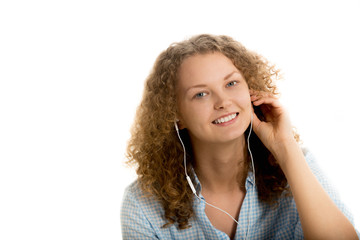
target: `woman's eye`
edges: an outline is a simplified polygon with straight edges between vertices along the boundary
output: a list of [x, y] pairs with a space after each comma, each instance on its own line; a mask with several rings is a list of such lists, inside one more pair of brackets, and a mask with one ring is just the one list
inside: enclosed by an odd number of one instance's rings
[[230, 87], [235, 85], [238, 83], [235, 81], [231, 81], [233, 82], [230, 82], [225, 86]]
[[195, 96], [195, 98], [201, 98], [207, 95], [207, 93], [203, 92], [199, 92], [201, 93], [197, 93]]

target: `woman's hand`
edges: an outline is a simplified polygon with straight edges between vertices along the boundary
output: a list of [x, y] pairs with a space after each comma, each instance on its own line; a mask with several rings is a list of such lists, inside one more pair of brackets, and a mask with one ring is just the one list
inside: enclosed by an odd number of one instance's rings
[[262, 122], [254, 113], [253, 124], [254, 131], [263, 143], [271, 152], [275, 157], [286, 177], [291, 189], [299, 215], [305, 239], [358, 239], [354, 228], [350, 222], [334, 203], [318, 181], [306, 162], [305, 158], [300, 148], [294, 138], [291, 125], [288, 114], [277, 98], [269, 93], [254, 91], [250, 91], [251, 99], [254, 106], [259, 106], [266, 120]]
[[292, 143], [295, 141], [290, 120], [287, 112], [276, 97], [270, 93], [263, 92], [251, 90], [250, 91], [251, 100], [254, 106], [259, 106], [265, 118], [265, 121], [261, 121], [254, 113], [253, 126], [254, 131], [265, 146], [271, 151], [273, 155], [277, 155], [276, 153], [283, 148], [284, 144]]

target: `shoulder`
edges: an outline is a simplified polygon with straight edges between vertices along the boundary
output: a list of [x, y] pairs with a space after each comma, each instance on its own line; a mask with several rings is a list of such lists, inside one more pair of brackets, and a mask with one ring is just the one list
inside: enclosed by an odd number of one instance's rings
[[141, 196], [142, 194], [139, 185], [138, 181], [136, 180], [128, 186], [126, 187], [121, 204], [121, 219], [122, 223], [126, 224], [128, 220], [128, 216], [135, 213], [136, 212], [138, 212], [143, 211], [139, 207]]
[[330, 184], [329, 180], [321, 169], [317, 162], [316, 157], [308, 148], [304, 147], [303, 146], [302, 150], [307, 163], [310, 168], [312, 172], [323, 186], [324, 188], [324, 185], [328, 185], [332, 188], [331, 184]]
[[315, 155], [307, 148], [302, 148], [304, 156], [308, 165], [312, 172], [323, 187], [328, 193], [332, 198], [331, 194], [332, 195], [334, 195], [334, 197], [338, 197], [336, 192], [335, 190], [337, 190], [335, 188], [326, 174], [321, 168], [318, 163], [316, 159], [317, 159]]
[[136, 180], [133, 182], [125, 188], [124, 195], [124, 199], [131, 197], [131, 198], [135, 197], [139, 197], [139, 196], [143, 195], [142, 191], [141, 191], [139, 182], [140, 181]]
[[309, 148], [305, 147], [302, 147], [302, 151], [306, 160], [308, 164], [315, 163], [315, 157], [311, 151], [310, 152]]
[[121, 205], [121, 211], [120, 215], [122, 232], [124, 239], [137, 239], [139, 238], [150, 239], [154, 238], [159, 235], [159, 231], [164, 223], [162, 218], [163, 214], [163, 209], [159, 203], [150, 195], [145, 194], [142, 190], [138, 181], [138, 179], [128, 186], [125, 190], [123, 198]]
[[139, 205], [141, 201], [141, 197], [142, 198], [146, 196], [142, 193], [138, 180], [136, 180], [129, 185], [125, 189], [122, 201], [122, 213], [125, 211], [131, 211], [131, 210]]
[[[159, 203], [155, 198], [155, 197], [150, 194], [146, 194], [141, 188], [140, 184], [138, 180], [136, 180], [133, 182], [125, 189], [122, 204], [122, 211], [141, 211], [146, 215], [150, 214], [151, 213], [159, 213], [159, 212], [162, 208]], [[135, 209], [132, 208], [137, 208]]]
[[335, 188], [329, 179], [317, 163], [315, 155], [307, 148], [303, 148], [303, 153], [307, 163], [312, 172], [315, 176], [324, 189], [330, 196], [333, 200], [334, 201], [338, 201], [339, 197]]
[[349, 220], [353, 223], [353, 217], [350, 211], [342, 201], [342, 200], [336, 188], [326, 174], [319, 166], [316, 160], [316, 158], [314, 154], [308, 149], [307, 148], [303, 148], [303, 152], [307, 162], [312, 172], [315, 176], [324, 189], [333, 201], [337, 206]]

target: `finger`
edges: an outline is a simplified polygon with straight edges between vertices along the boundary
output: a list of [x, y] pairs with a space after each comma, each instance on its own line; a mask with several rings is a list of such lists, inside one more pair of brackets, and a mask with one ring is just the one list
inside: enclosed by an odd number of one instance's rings
[[249, 90], [250, 96], [255, 96], [260, 97], [262, 95], [264, 94], [261, 94], [261, 92], [253, 90]]
[[250, 90], [252, 89], [249, 90], [250, 96], [261, 96], [262, 95], [260, 91]]
[[253, 105], [255, 106], [259, 106], [263, 104], [272, 105], [270, 106], [276, 107], [280, 107], [280, 103], [279, 103], [278, 99], [271, 97], [265, 97], [267, 98], [262, 97], [264, 98], [259, 98], [253, 101]]
[[261, 98], [260, 96], [256, 95], [251, 95], [250, 97], [252, 102], [257, 100]]
[[252, 115], [253, 113], [253, 130], [260, 139], [261, 139], [262, 136], [261, 135], [260, 127], [263, 123], [257, 116], [253, 111]]
[[256, 133], [255, 129], [257, 129], [259, 125], [261, 122], [261, 121], [253, 111], [252, 115], [253, 113], [253, 128]]
[[267, 97], [271, 97], [272, 96], [265, 92], [254, 91], [252, 90], [250, 94], [251, 100], [254, 101], [255, 101], [261, 98]]

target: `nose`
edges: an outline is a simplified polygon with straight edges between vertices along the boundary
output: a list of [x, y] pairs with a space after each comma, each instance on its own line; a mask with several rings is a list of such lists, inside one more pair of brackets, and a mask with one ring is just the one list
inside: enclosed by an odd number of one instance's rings
[[214, 104], [214, 109], [219, 110], [226, 109], [231, 105], [231, 101], [228, 96], [227, 96], [223, 93], [218, 93], [217, 95], [216, 93], [216, 98]]

